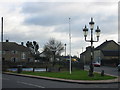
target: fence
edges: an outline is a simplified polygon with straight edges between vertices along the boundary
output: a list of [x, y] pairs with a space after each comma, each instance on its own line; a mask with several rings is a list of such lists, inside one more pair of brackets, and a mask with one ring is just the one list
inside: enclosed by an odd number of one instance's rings
[[[18, 65], [22, 65], [22, 67], [27, 68], [34, 68], [32, 67], [37, 68], [48, 68], [52, 67], [52, 62], [11, 62], [5, 61], [7, 62], [3, 62], [2, 65], [2, 70], [4, 71], [9, 68], [17, 68]], [[60, 62], [55, 62], [55, 67], [59, 69], [61, 69], [59, 68], [63, 69], [69, 70], [69, 61], [58, 61]], [[71, 67], [72, 65], [72, 69], [78, 69], [83, 70], [84, 68], [84, 64], [79, 62], [72, 62], [71, 65], [72, 63]]]

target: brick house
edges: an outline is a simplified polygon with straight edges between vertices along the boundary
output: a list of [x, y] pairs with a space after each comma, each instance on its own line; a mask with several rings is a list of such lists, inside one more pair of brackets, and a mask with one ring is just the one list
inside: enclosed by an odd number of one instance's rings
[[[94, 49], [94, 57], [93, 61], [96, 61], [101, 62], [102, 65], [115, 66], [119, 63], [119, 59], [118, 61], [119, 57], [119, 52], [118, 48], [119, 46], [115, 41], [111, 40], [107, 41], [106, 39], [106, 41], [102, 43], [102, 44], [95, 48]], [[85, 52], [84, 52], [80, 54], [81, 56], [81, 60], [82, 60], [86, 63], [90, 63], [90, 56], [91, 48], [89, 47], [87, 47]]]
[[20, 44], [22, 45], [15, 43], [17, 42], [9, 42], [7, 39], [5, 43], [4, 41], [2, 44], [2, 61], [17, 62], [33, 62], [34, 58], [32, 54], [31, 55], [31, 50], [27, 47], [23, 45], [23, 43]]

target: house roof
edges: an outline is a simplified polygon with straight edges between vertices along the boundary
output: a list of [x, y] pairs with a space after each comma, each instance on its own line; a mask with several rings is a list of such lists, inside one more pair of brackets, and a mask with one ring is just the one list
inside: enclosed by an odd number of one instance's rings
[[87, 52], [85, 51], [80, 54], [81, 55], [83, 55]]
[[120, 53], [120, 51], [102, 51], [103, 55], [106, 56], [118, 56]]
[[[79, 55], [84, 55], [88, 50], [91, 51], [91, 46], [87, 46], [89, 47], [86, 47], [86, 50]], [[93, 49], [94, 51], [94, 48]]]
[[40, 57], [46, 57], [45, 52], [46, 51], [44, 51], [40, 53]]
[[[96, 50], [102, 50], [102, 48], [103, 48], [108, 44], [111, 42], [114, 42], [117, 46], [118, 44], [113, 40], [111, 40], [107, 41], [107, 40], [100, 45], [93, 49]], [[83, 55], [88, 51], [86, 47], [86, 51], [83, 52], [79, 55]], [[90, 47], [91, 46], [87, 47], [90, 48]]]
[[[13, 50], [26, 52], [30, 51], [30, 49], [22, 45], [20, 45], [15, 42], [3, 42], [2, 45], [2, 49], [6, 51], [12, 51]], [[1, 43], [1, 42], [0, 41], [0, 43]]]
[[106, 41], [102, 43], [102, 44], [95, 48], [95, 50], [100, 50], [105, 47], [108, 43], [113, 42], [117, 45], [118, 45], [115, 41], [111, 40], [107, 41], [106, 39]]

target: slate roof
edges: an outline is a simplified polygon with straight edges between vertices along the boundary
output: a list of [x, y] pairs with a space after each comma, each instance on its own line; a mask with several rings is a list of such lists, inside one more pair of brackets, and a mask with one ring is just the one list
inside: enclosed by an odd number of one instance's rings
[[[90, 51], [91, 50], [91, 46], [86, 47], [86, 50], [79, 55], [83, 55], [89, 50], [87, 49], [88, 47]], [[94, 48], [93, 49], [94, 51]]]
[[120, 53], [120, 51], [102, 51], [103, 55], [106, 56], [118, 56]]
[[81, 55], [83, 55], [87, 52], [85, 51], [80, 54]]
[[45, 52], [46, 51], [44, 51], [40, 53], [40, 57], [46, 57]]
[[115, 41], [111, 40], [107, 41], [106, 41], [102, 43], [102, 44], [95, 48], [95, 50], [100, 50], [108, 44], [108, 43], [113, 42], [117, 45], [118, 45]]
[[[5, 51], [10, 51], [14, 50], [19, 51], [26, 52], [30, 51], [30, 49], [22, 45], [20, 45], [14, 42], [3, 42], [2, 45], [2, 49]], [[1, 41], [0, 43], [1, 45]]]
[[[110, 42], [114, 42], [116, 45], [119, 45], [114, 40], [110, 40], [108, 41], [107, 40], [100, 45], [95, 48], [94, 48], [94, 50], [102, 50], [102, 48], [104, 48], [106, 45], [109, 44]], [[87, 52], [87, 50], [80, 54], [81, 55], [85, 54]], [[109, 52], [109, 53], [112, 53], [112, 52]], [[91, 47], [89, 46], [89, 47]], [[105, 52], [105, 53], [107, 53]], [[106, 55], [106, 54], [105, 55]]]

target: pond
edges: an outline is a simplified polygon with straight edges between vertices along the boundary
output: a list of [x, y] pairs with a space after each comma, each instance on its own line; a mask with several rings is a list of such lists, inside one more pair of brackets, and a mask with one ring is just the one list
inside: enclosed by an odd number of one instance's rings
[[[46, 68], [35, 68], [36, 73], [37, 72], [46, 71]], [[33, 71], [33, 68], [22, 68], [22, 71]], [[9, 71], [17, 71], [17, 68], [8, 68], [10, 69], [6, 69]]]

